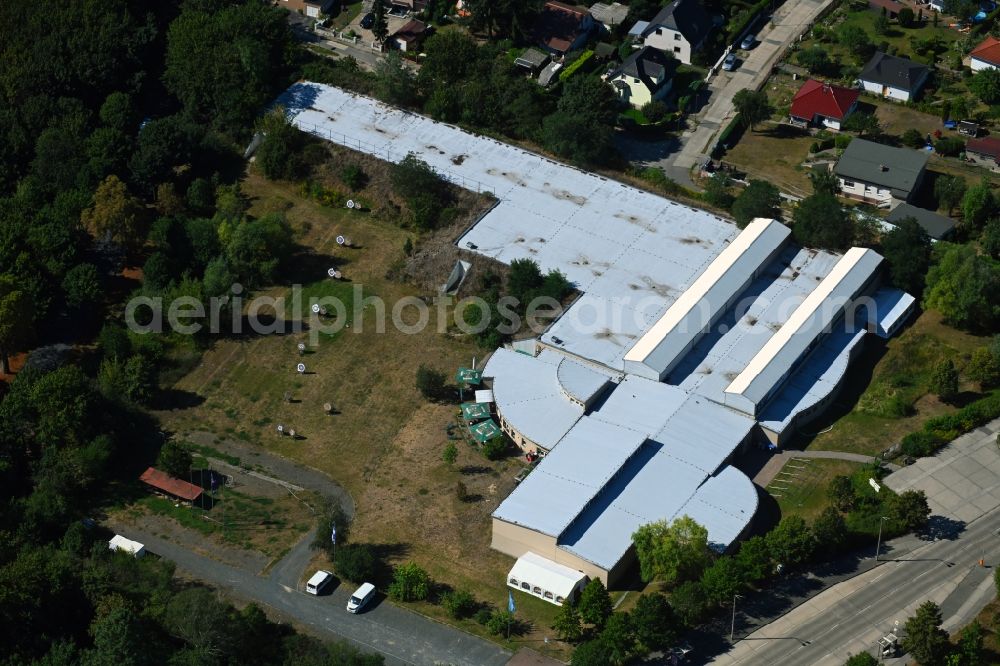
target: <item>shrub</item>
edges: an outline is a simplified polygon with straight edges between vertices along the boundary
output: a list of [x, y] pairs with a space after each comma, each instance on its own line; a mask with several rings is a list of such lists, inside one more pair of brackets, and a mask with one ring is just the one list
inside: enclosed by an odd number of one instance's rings
[[957, 157], [964, 149], [965, 144], [961, 139], [950, 137], [943, 137], [935, 142], [934, 148], [937, 153], [947, 156]]
[[925, 144], [925, 139], [919, 130], [912, 128], [908, 128], [901, 136], [901, 142], [905, 145], [912, 148], [922, 148]]
[[853, 138], [852, 136], [845, 134], [840, 134], [835, 137], [834, 141], [834, 145], [837, 149], [841, 150], [845, 149], [849, 145]]
[[426, 571], [414, 563], [407, 563], [397, 567], [394, 571], [393, 580], [388, 589], [389, 595], [393, 600], [408, 602], [425, 600], [430, 594], [430, 579]]
[[512, 614], [506, 610], [495, 610], [489, 616], [485, 624], [488, 631], [493, 635], [500, 635], [508, 631], [514, 624], [514, 619]]
[[492, 616], [492, 611], [487, 608], [481, 608], [476, 611], [473, 617], [478, 624], [482, 625], [486, 625], [489, 621]]
[[348, 164], [343, 167], [340, 172], [340, 178], [343, 183], [353, 191], [361, 190], [367, 182], [367, 176], [361, 168], [356, 165]]
[[507, 441], [503, 435], [499, 435], [482, 444], [482, 451], [485, 457], [490, 460], [498, 460], [503, 457], [507, 450]]
[[901, 441], [901, 449], [904, 455], [915, 457], [923, 457], [931, 455], [945, 442], [930, 432], [919, 431], [907, 434]]
[[445, 384], [445, 374], [421, 364], [416, 371], [416, 386], [422, 395], [429, 400], [435, 400], [440, 398], [443, 392]]
[[476, 602], [472, 594], [464, 590], [454, 590], [444, 594], [441, 599], [441, 604], [451, 618], [456, 619], [460, 619], [471, 616], [476, 610]]
[[346, 579], [355, 583], [359, 583], [375, 579], [378, 574], [379, 564], [374, 547], [368, 544], [349, 544], [336, 548], [334, 562], [337, 573]]

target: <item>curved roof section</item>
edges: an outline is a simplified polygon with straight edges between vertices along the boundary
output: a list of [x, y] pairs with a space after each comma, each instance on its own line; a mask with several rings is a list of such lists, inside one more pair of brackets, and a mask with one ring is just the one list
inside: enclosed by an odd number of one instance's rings
[[762, 268], [773, 259], [789, 239], [791, 232], [789, 228], [774, 219], [756, 218], [718, 255], [624, 356], [626, 370], [653, 379], [662, 380], [685, 352], [728, 307]]
[[558, 377], [558, 367], [564, 356], [552, 350], [543, 350], [537, 357], [501, 348], [495, 351], [484, 367], [482, 375], [494, 379], [493, 386], [494, 399], [498, 410], [508, 424], [527, 438], [543, 448], [550, 449], [568, 432], [584, 413], [583, 406], [567, 398]]
[[722, 552], [739, 537], [751, 521], [758, 507], [758, 493], [755, 485], [743, 472], [732, 466], [727, 466], [716, 475], [707, 479], [698, 489], [693, 496], [678, 512], [675, 517], [686, 515], [707, 528], [709, 546], [717, 551]]
[[568, 357], [564, 357], [559, 361], [556, 372], [559, 383], [564, 393], [572, 400], [585, 404], [589, 403], [608, 383], [611, 379], [610, 375], [595, 368], [574, 361]]

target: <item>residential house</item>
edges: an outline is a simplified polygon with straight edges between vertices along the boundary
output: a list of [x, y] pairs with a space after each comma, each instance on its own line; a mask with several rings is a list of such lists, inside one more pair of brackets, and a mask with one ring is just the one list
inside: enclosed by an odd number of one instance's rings
[[928, 152], [889, 146], [861, 139], [854, 139], [848, 146], [835, 166], [834, 171], [839, 181], [841, 192], [844, 196], [886, 208], [896, 202], [908, 202], [922, 183], [929, 156]]
[[892, 100], [905, 102], [915, 98], [926, 82], [930, 72], [927, 66], [908, 59], [891, 56], [882, 52], [877, 52], [864, 67], [858, 77], [865, 91]]
[[642, 40], [643, 44], [671, 54], [682, 63], [691, 65], [692, 55], [701, 47], [714, 25], [711, 17], [698, 0], [675, 0], [664, 8], [649, 22], [640, 21], [630, 30], [629, 34]]
[[1000, 40], [992, 36], [989, 36], [970, 52], [970, 68], [975, 72], [987, 69], [995, 69], [1000, 68]]
[[628, 15], [629, 7], [617, 2], [609, 4], [601, 2], [597, 2], [591, 6], [589, 10], [591, 15], [595, 21], [603, 26], [604, 30], [608, 32], [612, 31], [615, 27], [624, 23]]
[[1000, 138], [992, 137], [983, 137], [979, 138], [972, 138], [967, 141], [965, 148], [966, 157], [971, 162], [979, 166], [991, 169], [993, 171], [1000, 171]]
[[907, 6], [897, 0], [868, 0], [869, 8], [879, 12], [885, 10], [886, 16], [890, 19], [895, 19], [898, 17], [899, 11]]
[[427, 36], [428, 32], [428, 26], [423, 22], [416, 19], [411, 19], [398, 30], [390, 36], [389, 42], [400, 50], [406, 52], [418, 51], [423, 41]]
[[636, 108], [640, 108], [654, 99], [661, 99], [670, 91], [673, 75], [677, 67], [677, 61], [655, 48], [646, 46], [628, 56], [621, 65], [607, 74], [605, 78], [615, 89], [621, 101], [625, 102]]
[[389, 5], [400, 7], [409, 11], [414, 12], [421, 11], [427, 7], [427, 0], [390, 0]]
[[929, 237], [935, 240], [946, 239], [955, 229], [955, 222], [949, 218], [928, 210], [914, 206], [908, 203], [900, 203], [887, 216], [886, 221], [895, 225], [907, 218], [912, 218], [922, 227]]
[[844, 120], [856, 110], [860, 91], [856, 89], [845, 88], [811, 79], [803, 84], [792, 100], [790, 111], [790, 118], [793, 124], [808, 125], [815, 125], [839, 131]]
[[544, 5], [535, 25], [534, 32], [535, 41], [549, 52], [561, 56], [571, 51], [581, 48], [586, 42], [594, 25], [594, 19], [587, 10], [552, 0], [548, 0]]
[[929, 6], [932, 11], [936, 11], [939, 13], [943, 13], [944, 11], [945, 0], [929, 0], [928, 3]]

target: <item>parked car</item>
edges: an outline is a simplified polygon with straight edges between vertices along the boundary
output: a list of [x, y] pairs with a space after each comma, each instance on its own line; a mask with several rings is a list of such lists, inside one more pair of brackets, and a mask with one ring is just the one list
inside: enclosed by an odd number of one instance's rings
[[374, 23], [374, 15], [372, 12], [368, 12], [361, 20], [360, 23], [360, 27], [364, 29], [371, 29]]
[[359, 587], [352, 595], [349, 600], [346, 609], [352, 613], [359, 613], [375, 595], [375, 588], [373, 584], [366, 582]]
[[334, 577], [332, 573], [324, 570], [319, 570], [309, 580], [306, 585], [306, 589], [307, 593], [315, 595], [320, 595], [329, 583], [333, 581]]
[[749, 34], [744, 38], [740, 44], [740, 48], [746, 50], [750, 49], [755, 45], [756, 41], [756, 36], [753, 34]]
[[730, 53], [725, 59], [721, 68], [726, 71], [734, 71], [737, 66], [737, 58], [734, 53]]

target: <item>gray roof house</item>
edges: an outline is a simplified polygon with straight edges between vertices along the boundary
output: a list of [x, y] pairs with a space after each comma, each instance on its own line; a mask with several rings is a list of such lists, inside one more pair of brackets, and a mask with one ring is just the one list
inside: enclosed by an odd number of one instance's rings
[[916, 97], [926, 82], [930, 72], [927, 66], [908, 59], [892, 56], [882, 52], [877, 52], [864, 67], [858, 77], [862, 87], [867, 92], [897, 101], [908, 101]]
[[713, 20], [698, 0], [674, 0], [653, 17], [649, 22], [640, 21], [630, 30], [629, 34], [642, 40], [644, 45], [653, 47], [672, 54], [684, 64], [691, 64], [692, 53], [699, 49], [713, 28]]
[[922, 182], [929, 157], [927, 152], [889, 146], [861, 139], [853, 139], [833, 169], [838, 178], [842, 195], [880, 206], [890, 206], [894, 202], [908, 202]]
[[908, 203], [901, 203], [890, 212], [886, 219], [888, 223], [897, 224], [903, 219], [912, 218], [917, 222], [932, 239], [939, 240], [947, 238], [954, 230], [956, 225], [954, 220], [932, 211], [914, 206]]
[[673, 76], [678, 64], [676, 60], [667, 56], [661, 51], [647, 46], [630, 54], [620, 65], [609, 73], [606, 78], [615, 88], [621, 100], [638, 108], [654, 99], [660, 99], [670, 91]]

